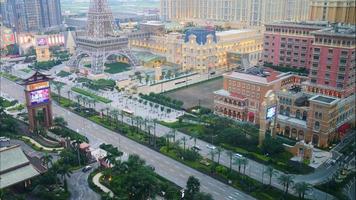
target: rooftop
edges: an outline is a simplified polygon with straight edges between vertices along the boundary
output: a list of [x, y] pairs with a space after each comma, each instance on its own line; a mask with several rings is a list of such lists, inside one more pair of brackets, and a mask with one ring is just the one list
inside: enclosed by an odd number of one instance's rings
[[309, 99], [311, 101], [315, 101], [326, 104], [330, 104], [330, 105], [335, 103], [340, 99], [325, 96], [319, 95], [317, 95]]
[[278, 21], [280, 22], [269, 23], [271, 24], [266, 24], [266, 26], [275, 26], [292, 27], [306, 28], [315, 29], [319, 29], [327, 27], [330, 24], [326, 21], [304, 21], [300, 22], [292, 21]]
[[240, 79], [252, 82], [263, 84], [268, 84], [272, 82], [277, 80], [286, 78], [292, 75], [291, 73], [281, 73], [270, 68], [260, 68], [254, 67], [247, 70], [248, 71], [239, 72], [235, 71], [224, 74], [224, 76], [229, 77], [235, 79]]
[[237, 30], [230, 30], [218, 32], [216, 32], [217, 37], [218, 36], [225, 36], [237, 34], [252, 32], [256, 31], [257, 30], [249, 29], [241, 29]]
[[337, 24], [330, 27], [315, 31], [311, 32], [315, 35], [322, 35], [337, 36], [350, 37], [355, 38], [356, 36], [356, 26], [354, 25], [345, 25]]
[[5, 188], [23, 181], [27, 180], [36, 176], [40, 174], [30, 162], [24, 153], [19, 145], [14, 145], [16, 146], [6, 147], [0, 149], [0, 175], [1, 173], [0, 189]]

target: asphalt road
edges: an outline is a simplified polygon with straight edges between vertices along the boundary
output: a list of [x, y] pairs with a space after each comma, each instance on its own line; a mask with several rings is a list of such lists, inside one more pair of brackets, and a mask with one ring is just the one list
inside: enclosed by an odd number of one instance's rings
[[82, 169], [73, 172], [69, 178], [67, 178], [68, 188], [71, 194], [70, 199], [71, 200], [100, 200], [101, 198], [99, 194], [90, 189], [89, 185], [87, 180], [89, 175], [92, 171], [92, 170], [98, 166], [98, 164], [96, 163], [91, 165], [94, 167], [90, 171], [84, 172], [82, 172]]
[[[65, 118], [68, 123], [69, 128], [75, 130], [79, 130], [92, 141], [94, 140], [94, 145], [102, 143], [107, 143], [119, 147], [119, 149], [130, 154], [137, 154], [149, 164], [155, 167], [157, 173], [162, 176], [182, 187], [185, 187], [187, 179], [191, 176], [194, 176], [200, 180], [201, 184], [201, 191], [209, 193], [216, 199], [219, 200], [227, 199], [226, 200], [232, 199], [241, 200], [255, 199], [250, 196], [234, 188], [212, 178], [195, 170], [180, 163], [149, 148], [133, 141], [116, 133], [98, 125], [86, 119], [68, 111], [54, 104], [53, 105], [53, 112], [55, 116], [61, 116]], [[0, 91], [4, 92], [23, 103], [24, 101], [23, 87], [8, 80], [0, 77]]]

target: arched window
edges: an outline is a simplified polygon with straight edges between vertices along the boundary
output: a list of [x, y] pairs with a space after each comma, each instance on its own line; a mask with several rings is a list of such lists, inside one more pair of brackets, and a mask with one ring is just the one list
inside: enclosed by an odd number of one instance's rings
[[304, 140], [304, 132], [301, 130], [299, 130], [298, 133], [298, 140]]
[[289, 137], [290, 131], [290, 130], [289, 126], [286, 126], [285, 128], [284, 135]]
[[284, 106], [282, 104], [280, 107], [279, 113], [282, 114], [284, 113]]
[[287, 107], [285, 113], [286, 116], [290, 116], [290, 109], [291, 108]]
[[296, 113], [296, 118], [300, 119], [301, 115], [301, 114], [300, 110], [297, 110]]
[[293, 139], [297, 139], [297, 129], [293, 128], [291, 132], [292, 133], [292, 137]]
[[307, 119], [307, 112], [305, 111], [303, 111], [303, 115], [302, 120], [306, 121]]

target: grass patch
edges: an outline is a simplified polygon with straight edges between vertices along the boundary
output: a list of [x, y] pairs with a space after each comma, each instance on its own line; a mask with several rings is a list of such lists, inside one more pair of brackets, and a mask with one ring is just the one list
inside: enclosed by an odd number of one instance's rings
[[15, 82], [18, 81], [22, 80], [16, 76], [13, 75], [5, 72], [0, 72], [0, 76], [1, 76]]
[[116, 63], [111, 63], [105, 64], [106, 69], [104, 71], [107, 73], [114, 74], [119, 73], [130, 70], [130, 64], [121, 62], [114, 62]]
[[64, 77], [70, 76], [71, 74], [72, 73], [61, 70], [60, 72], [56, 74], [58, 76], [63, 78]]
[[96, 100], [107, 104], [107, 103], [111, 103], [112, 101], [108, 99], [97, 95], [93, 93], [80, 88], [74, 87], [72, 87], [71, 90], [85, 96], [87, 96]]

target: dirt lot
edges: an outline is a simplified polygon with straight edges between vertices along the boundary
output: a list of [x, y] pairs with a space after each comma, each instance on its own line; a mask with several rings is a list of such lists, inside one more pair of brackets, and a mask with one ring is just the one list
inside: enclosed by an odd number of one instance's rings
[[222, 89], [223, 85], [223, 78], [221, 77], [219, 78], [192, 85], [181, 89], [175, 90], [171, 92], [167, 92], [166, 95], [172, 98], [183, 101], [184, 103], [183, 107], [186, 109], [189, 108], [193, 107], [199, 104], [199, 99], [200, 101], [201, 106], [209, 108], [213, 108], [213, 92], [217, 90]]

